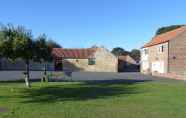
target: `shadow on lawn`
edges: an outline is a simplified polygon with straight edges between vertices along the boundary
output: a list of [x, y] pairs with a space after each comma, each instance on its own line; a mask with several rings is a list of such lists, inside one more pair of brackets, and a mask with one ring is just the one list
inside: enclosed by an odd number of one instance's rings
[[93, 99], [110, 97], [113, 96], [118, 96], [122, 94], [122, 96], [125, 95], [127, 96], [131, 94], [136, 94], [142, 92], [144, 92], [132, 85], [133, 84], [135, 84], [139, 82], [146, 82], [144, 81], [136, 81], [118, 80], [110, 81], [106, 80], [108, 81], [92, 81], [82, 82], [82, 84], [77, 84], [57, 85], [53, 85], [44, 87], [37, 89], [27, 89], [23, 91], [22, 91], [24, 96], [20, 96], [27, 99], [23, 102], [26, 103], [46, 103], [62, 101], [80, 101]]

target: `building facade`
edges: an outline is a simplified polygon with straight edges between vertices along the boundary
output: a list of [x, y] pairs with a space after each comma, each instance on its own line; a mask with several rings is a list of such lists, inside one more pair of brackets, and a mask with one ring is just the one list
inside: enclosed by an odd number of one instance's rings
[[186, 50], [186, 26], [183, 26], [183, 27], [173, 30], [163, 34], [161, 34], [153, 38], [150, 42], [143, 46], [143, 47], [141, 50], [141, 72], [146, 74], [161, 75], [169, 75], [173, 77], [173, 75], [179, 78], [183, 79], [185, 78], [186, 66], [186, 51], [183, 50]]
[[57, 48], [53, 49], [53, 54], [55, 62], [55, 70], [72, 71], [77, 71], [96, 72], [117, 72], [118, 70], [118, 60], [116, 56], [115, 56], [106, 49], [104, 48], [95, 48], [77, 49], [70, 49]]

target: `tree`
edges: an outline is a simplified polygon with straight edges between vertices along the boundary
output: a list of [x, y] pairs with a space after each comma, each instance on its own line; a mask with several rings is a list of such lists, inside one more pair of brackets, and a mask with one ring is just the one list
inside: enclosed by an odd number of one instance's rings
[[46, 41], [48, 42], [46, 42], [49, 48], [61, 48], [61, 45], [60, 45], [54, 41], [50, 39], [48, 40]]
[[44, 63], [44, 78], [43, 76], [42, 81], [47, 80], [48, 80], [47, 75], [47, 63], [52, 61], [52, 56], [51, 54], [53, 46], [57, 46], [58, 48], [58, 44], [52, 41], [48, 42], [47, 41], [47, 37], [44, 33], [43, 35], [40, 35], [37, 39], [35, 43], [35, 50], [36, 60], [42, 63]]
[[159, 34], [166, 33], [167, 32], [181, 27], [185, 25], [170, 25], [172, 26], [167, 26], [159, 28], [156, 32], [156, 35], [161, 35]]
[[29, 79], [30, 77], [30, 73], [29, 68], [30, 60], [32, 60], [34, 56], [34, 50], [33, 52], [34, 47], [34, 43], [33, 43], [31, 31], [26, 29], [22, 26], [18, 26], [16, 27], [10, 24], [6, 25], [2, 25], [1, 27], [1, 31], [0, 32], [2, 33], [0, 39], [0, 44], [1, 54], [8, 59], [12, 61], [14, 61], [19, 58], [23, 59], [25, 63], [26, 67], [25, 78], [25, 82], [27, 87], [30, 87]]
[[124, 50], [124, 49], [120, 47], [115, 47], [117, 48], [113, 48], [111, 52], [115, 55], [118, 56], [124, 55], [128, 55], [129, 53], [129, 52]]
[[[1, 71], [2, 61], [1, 63], [2, 55], [2, 50], [0, 50], [0, 69]], [[3, 34], [0, 30], [0, 47], [1, 45], [1, 40], [3, 36]]]
[[136, 49], [134, 49], [130, 52], [130, 56], [137, 61], [141, 60], [140, 59], [140, 50]]
[[61, 48], [61, 46], [52, 40], [48, 40], [47, 36], [44, 34], [43, 34], [38, 37], [37, 38], [35, 42], [35, 46], [34, 48], [35, 52], [34, 50], [35, 54], [34, 53], [35, 57], [35, 60], [41, 63], [44, 63], [44, 78], [43, 76], [42, 80], [46, 80], [44, 81], [48, 80], [47, 75], [47, 70], [48, 62], [52, 62], [53, 58], [52, 57], [52, 49], [55, 48]]

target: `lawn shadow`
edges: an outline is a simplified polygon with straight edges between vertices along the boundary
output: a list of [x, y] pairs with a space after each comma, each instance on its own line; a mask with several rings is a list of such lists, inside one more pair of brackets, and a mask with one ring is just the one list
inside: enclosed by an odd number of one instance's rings
[[100, 85], [110, 85], [119, 84], [117, 85], [122, 84], [126, 84], [127, 85], [140, 83], [153, 81], [151, 80], [146, 80], [132, 79], [121, 79], [117, 78], [119, 79], [104, 80], [97, 80], [83, 81], [87, 83], [85, 84], [91, 85], [95, 85], [93, 84]]
[[124, 96], [128, 96], [132, 94], [137, 94], [145, 91], [143, 89], [143, 91], [138, 88], [139, 87], [133, 86], [133, 84], [137, 84], [139, 82], [146, 82], [144, 81], [129, 81], [131, 82], [124, 80], [117, 80], [113, 81], [105, 80], [103, 81], [87, 81], [83, 82], [80, 84], [72, 84], [62, 85], [64, 84], [58, 85], [52, 85], [43, 87], [36, 89], [26, 89], [21, 92], [23, 92], [21, 97], [25, 99], [24, 103], [46, 103], [64, 101], [81, 101], [94, 99], [111, 97], [114, 96], [120, 96], [120, 95]]
[[0, 113], [6, 112], [10, 111], [6, 108], [4, 108], [0, 107]]

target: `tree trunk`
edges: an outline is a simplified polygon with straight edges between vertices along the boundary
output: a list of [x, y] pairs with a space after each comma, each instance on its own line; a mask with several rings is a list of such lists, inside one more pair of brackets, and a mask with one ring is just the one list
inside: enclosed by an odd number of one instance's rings
[[30, 65], [29, 60], [27, 60], [26, 63], [26, 70], [25, 79], [25, 83], [27, 87], [31, 87], [30, 84], [29, 80], [30, 78], [30, 72], [29, 63]]
[[0, 70], [2, 70], [2, 63], [1, 60], [2, 62], [2, 57], [0, 55]]
[[47, 71], [47, 64], [45, 62], [43, 72], [43, 76], [41, 80], [41, 82], [48, 82]]
[[46, 82], [48, 82], [47, 71], [47, 63], [45, 63], [44, 72], [45, 83]]

